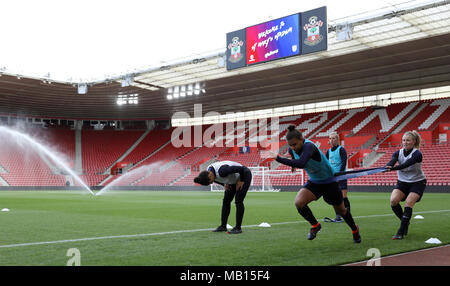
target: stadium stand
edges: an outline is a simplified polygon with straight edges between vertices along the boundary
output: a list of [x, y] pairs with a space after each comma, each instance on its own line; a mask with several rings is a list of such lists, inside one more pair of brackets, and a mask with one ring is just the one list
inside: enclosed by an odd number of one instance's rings
[[82, 130], [82, 157], [84, 178], [87, 180], [88, 185], [95, 186], [108, 176], [104, 172], [143, 134], [143, 131], [136, 131], [128, 130], [124, 131], [112, 130], [104, 130], [100, 131], [96, 130]]
[[[277, 170], [286, 170], [290, 169], [263, 157], [261, 142], [272, 136], [278, 136], [281, 150], [285, 152], [288, 148], [284, 139], [287, 126], [294, 124], [306, 137], [314, 142], [325, 152], [328, 148], [328, 134], [334, 130], [340, 135], [341, 143], [347, 150], [350, 168], [383, 166], [389, 160], [392, 153], [400, 147], [402, 134], [407, 130], [417, 129], [421, 134], [423, 141], [422, 151], [425, 159], [423, 166], [430, 185], [449, 185], [450, 172], [448, 168], [450, 149], [450, 113], [448, 109], [450, 105], [450, 98], [388, 105], [385, 109], [371, 107], [286, 116], [279, 118], [279, 130], [272, 132], [269, 127], [265, 135], [258, 137], [257, 130], [247, 123], [243, 131], [235, 127], [228, 135], [234, 135], [234, 143], [241, 143], [236, 147], [226, 147], [227, 141], [220, 136], [214, 138], [222, 138], [222, 145], [210, 147], [208, 142], [200, 147], [194, 145], [193, 138], [190, 138], [191, 146], [175, 147], [171, 142], [171, 137], [175, 128], [150, 130], [147, 134], [145, 130], [116, 130], [112, 129], [102, 130], [83, 129], [81, 133], [82, 155], [82, 178], [91, 186], [99, 185], [103, 180], [109, 179], [101, 185], [107, 185], [122, 176], [110, 176], [109, 168], [120, 159], [133, 165], [129, 172], [144, 166], [151, 166], [144, 173], [129, 176], [126, 180], [121, 180], [120, 185], [151, 186], [192, 186], [195, 175], [208, 164], [217, 160], [232, 160], [250, 167], [265, 165]], [[31, 154], [24, 159], [18, 147], [10, 146], [7, 152], [3, 152], [0, 158], [0, 176], [11, 186], [55, 186], [67, 184], [65, 175], [58, 175], [42, 158], [35, 154]], [[68, 128], [48, 128], [36, 127], [29, 130], [30, 134], [38, 136], [60, 153], [64, 154], [72, 168], [75, 160], [75, 131]], [[393, 185], [396, 181], [396, 172], [391, 172], [353, 179], [348, 184], [355, 185]], [[292, 176], [274, 178], [273, 185], [299, 185], [298, 179]], [[203, 134], [212, 125], [206, 125], [201, 128]], [[242, 153], [239, 147], [252, 146]], [[227, 130], [223, 130], [222, 136], [226, 136]], [[265, 126], [270, 126], [270, 119]]]
[[[17, 141], [12, 138], [3, 138], [2, 151], [0, 154], [1, 177], [11, 186], [63, 186], [67, 183], [65, 176], [58, 172], [58, 168], [56, 163], [50, 160], [44, 160], [43, 156], [41, 152], [37, 152], [35, 147], [23, 141]], [[73, 166], [74, 154], [74, 131], [63, 129], [42, 129], [37, 127], [35, 128], [29, 128], [21, 131], [29, 134], [32, 138], [37, 139], [37, 142], [53, 150], [59, 158], [65, 161], [69, 166]]]
[[143, 140], [122, 160], [131, 163], [135, 164], [144, 159], [147, 155], [151, 154], [159, 148], [170, 141], [171, 134], [174, 129], [169, 129], [165, 130], [153, 130], [147, 134]]

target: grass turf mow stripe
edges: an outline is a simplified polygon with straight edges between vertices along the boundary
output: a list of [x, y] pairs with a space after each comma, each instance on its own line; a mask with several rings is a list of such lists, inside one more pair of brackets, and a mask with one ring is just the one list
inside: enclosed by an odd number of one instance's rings
[[[119, 235], [96, 237], [82, 238], [63, 240], [50, 241], [34, 242], [24, 243], [5, 245], [0, 245], [0, 248], [10, 248], [30, 246], [39, 245], [45, 245], [74, 242], [89, 241], [97, 240], [116, 239], [143, 237], [157, 236], [174, 234], [187, 233], [201, 232], [206, 231], [210, 231], [213, 229], [209, 228], [207, 229], [178, 230], [172, 231], [155, 233], [137, 234], [123, 235]], [[389, 216], [393, 216], [395, 214], [382, 214], [380, 215], [376, 215], [358, 216], [354, 217], [355, 219], [368, 218]], [[450, 212], [450, 208], [449, 210], [437, 210], [423, 211], [415, 212], [415, 214], [442, 213], [440, 212]], [[306, 221], [295, 221], [291, 222], [287, 222], [271, 223], [271, 225], [280, 225], [302, 223], [306, 223]], [[259, 227], [259, 225], [249, 225], [241, 227], [246, 228]]]

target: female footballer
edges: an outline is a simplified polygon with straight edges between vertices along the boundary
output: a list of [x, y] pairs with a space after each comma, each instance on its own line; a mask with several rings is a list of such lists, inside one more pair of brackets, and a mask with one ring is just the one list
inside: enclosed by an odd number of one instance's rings
[[[426, 186], [426, 178], [422, 168], [422, 162], [423, 158], [422, 154], [419, 150], [421, 142], [421, 138], [418, 132], [414, 131], [407, 131], [402, 138], [402, 144], [403, 148], [393, 154], [391, 160], [384, 166], [390, 171], [398, 171], [398, 180], [395, 188], [392, 192], [390, 199], [390, 203], [393, 211], [398, 218], [400, 219], [401, 223], [396, 235], [391, 239], [400, 240], [408, 233], [408, 229], [412, 213], [412, 209], [416, 203], [420, 201]], [[400, 205], [400, 201], [406, 201], [404, 211]], [[396, 162], [400, 163], [394, 167]]]
[[329, 162], [317, 146], [311, 141], [304, 138], [301, 132], [295, 129], [295, 126], [290, 125], [286, 137], [289, 146], [289, 150], [292, 160], [277, 155], [276, 161], [282, 164], [296, 168], [303, 168], [309, 176], [309, 180], [306, 183], [300, 190], [295, 199], [295, 205], [300, 215], [311, 224], [312, 227], [307, 236], [308, 241], [314, 239], [321, 228], [321, 224], [317, 221], [308, 205], [310, 202], [318, 200], [322, 195], [326, 203], [332, 205], [337, 213], [342, 216], [344, 220], [352, 230], [353, 240], [356, 243], [361, 243], [361, 238], [358, 227], [355, 223], [349, 210], [344, 207], [343, 196], [338, 184], [335, 180], [334, 172]]
[[242, 233], [241, 226], [243, 219], [245, 209], [244, 204], [244, 200], [252, 180], [252, 174], [249, 168], [233, 161], [221, 161], [209, 165], [206, 171], [202, 171], [194, 180], [194, 182], [202, 185], [207, 186], [215, 182], [224, 186], [225, 187], [221, 216], [221, 225], [216, 228], [213, 232], [218, 232], [227, 231], [227, 222], [230, 212], [232, 200], [235, 198], [236, 212], [236, 226], [226, 233], [233, 234], [237, 234]]

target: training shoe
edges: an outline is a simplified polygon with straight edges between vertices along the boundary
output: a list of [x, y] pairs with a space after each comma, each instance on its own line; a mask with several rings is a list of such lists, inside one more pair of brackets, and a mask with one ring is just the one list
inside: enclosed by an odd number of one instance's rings
[[393, 236], [392, 239], [393, 240], [402, 240], [403, 239], [403, 235], [401, 234], [397, 234]]
[[408, 221], [404, 227], [403, 232], [402, 234], [401, 229], [401, 228], [398, 229], [397, 234], [392, 237], [393, 240], [400, 240], [404, 238], [404, 235], [405, 237], [408, 233], [408, 230], [410, 222]]
[[395, 235], [391, 238], [394, 240], [402, 240], [405, 235], [406, 235], [407, 231], [407, 230], [409, 223], [408, 223], [405, 228], [402, 234], [401, 229], [398, 230], [396, 235]]
[[333, 222], [333, 220], [328, 217], [324, 217], [323, 221], [326, 222]]
[[321, 229], [321, 225], [319, 222], [318, 225], [316, 227], [312, 227], [309, 232], [307, 236], [308, 241], [309, 240], [313, 240], [316, 236], [317, 234]]
[[403, 235], [399, 234], [397, 234], [393, 236], [392, 239], [393, 240], [399, 240], [403, 239]]
[[237, 234], [242, 233], [242, 232], [241, 228], [237, 228], [235, 227], [226, 233], [231, 234]]
[[354, 231], [352, 230], [353, 239], [354, 243], [361, 243], [361, 237], [359, 232], [359, 228], [357, 225], [357, 229]]
[[339, 223], [344, 222], [344, 219], [340, 216], [336, 216], [336, 218], [332, 220], [332, 222], [336, 222]]
[[227, 231], [227, 228], [221, 225], [222, 226], [220, 226], [215, 229], [211, 231], [213, 232], [222, 232]]

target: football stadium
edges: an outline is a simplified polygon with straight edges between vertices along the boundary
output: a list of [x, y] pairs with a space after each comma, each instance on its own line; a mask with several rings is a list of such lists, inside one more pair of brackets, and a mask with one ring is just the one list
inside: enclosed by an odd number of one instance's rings
[[[2, 144], [0, 155], [0, 266], [7, 266], [265, 266], [416, 265], [437, 266], [450, 265], [450, 50], [450, 1], [405, 1], [369, 13], [340, 19], [329, 19], [330, 7], [324, 6], [297, 11], [223, 34], [223, 46], [216, 52], [187, 57], [133, 72], [91, 81], [62, 80], [12, 71], [6, 67], [0, 68], [0, 136]], [[318, 176], [313, 161], [333, 173], [329, 177]], [[246, 280], [265, 279], [269, 273], [258, 273]], [[225, 278], [236, 278], [235, 274], [225, 273]]]

